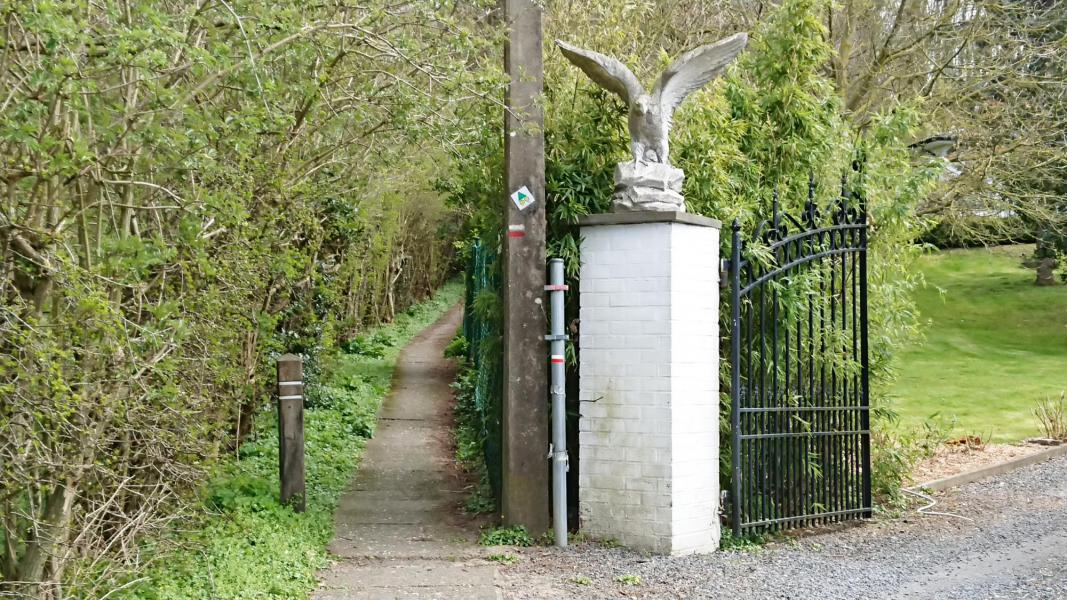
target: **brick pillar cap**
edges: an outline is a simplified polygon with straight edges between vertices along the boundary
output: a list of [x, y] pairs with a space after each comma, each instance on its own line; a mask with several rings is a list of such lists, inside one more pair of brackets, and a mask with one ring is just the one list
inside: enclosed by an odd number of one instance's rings
[[635, 224], [656, 223], [677, 223], [721, 229], [722, 223], [715, 219], [690, 213], [673, 211], [638, 211], [634, 212], [627, 212], [605, 213], [582, 216], [578, 218], [578, 225], [583, 227], [596, 226]]

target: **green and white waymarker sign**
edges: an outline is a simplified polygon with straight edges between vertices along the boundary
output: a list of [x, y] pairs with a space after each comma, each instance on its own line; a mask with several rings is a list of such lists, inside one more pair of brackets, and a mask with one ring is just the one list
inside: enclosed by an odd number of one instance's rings
[[511, 195], [511, 199], [520, 211], [524, 210], [536, 201], [532, 193], [527, 186], [523, 186]]

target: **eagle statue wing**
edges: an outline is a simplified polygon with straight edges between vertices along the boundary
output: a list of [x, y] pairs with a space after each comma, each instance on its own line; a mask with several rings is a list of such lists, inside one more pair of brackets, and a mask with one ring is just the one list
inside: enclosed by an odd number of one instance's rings
[[747, 41], [747, 33], [738, 33], [718, 42], [696, 48], [681, 55], [661, 74], [652, 92], [653, 102], [660, 106], [668, 128], [674, 111], [691, 93], [695, 92], [721, 74], [729, 63], [745, 48]]
[[633, 73], [622, 63], [618, 60], [596, 52], [579, 48], [558, 40], [556, 44], [568, 59], [572, 63], [583, 71], [596, 83], [602, 87], [618, 95], [629, 106], [645, 93], [644, 87]]

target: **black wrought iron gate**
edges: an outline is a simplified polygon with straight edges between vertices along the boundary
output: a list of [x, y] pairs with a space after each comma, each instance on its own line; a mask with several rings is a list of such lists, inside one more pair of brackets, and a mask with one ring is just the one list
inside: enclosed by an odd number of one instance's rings
[[867, 287], [867, 217], [864, 202], [843, 185], [840, 197], [824, 216], [815, 206], [813, 185], [809, 184], [807, 207], [799, 219], [780, 212], [776, 193], [772, 219], [761, 224], [747, 240], [734, 222], [731, 266], [731, 366], [732, 470], [731, 519], [734, 533], [805, 525], [870, 516], [871, 496]]

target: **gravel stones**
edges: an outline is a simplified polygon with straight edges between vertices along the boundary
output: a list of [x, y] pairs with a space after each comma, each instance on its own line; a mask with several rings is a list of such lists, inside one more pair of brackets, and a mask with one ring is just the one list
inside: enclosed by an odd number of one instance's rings
[[[522, 561], [503, 570], [503, 596], [510, 599], [573, 598], [713, 598], [792, 599], [925, 598], [973, 600], [991, 598], [1067, 599], [1067, 456], [935, 495], [938, 505], [930, 509], [959, 516], [923, 516], [911, 511], [901, 517], [798, 533], [755, 552], [722, 552], [710, 555], [681, 557], [649, 556], [587, 542], [567, 549], [535, 548], [521, 551]], [[640, 576], [641, 585], [626, 585], [617, 579], [626, 575]]]

